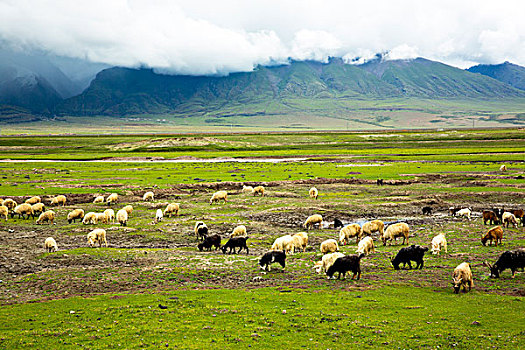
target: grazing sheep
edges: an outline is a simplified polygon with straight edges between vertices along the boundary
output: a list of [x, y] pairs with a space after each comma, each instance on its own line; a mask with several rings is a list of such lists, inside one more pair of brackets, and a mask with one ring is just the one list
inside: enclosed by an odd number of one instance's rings
[[422, 208], [422, 214], [425, 215], [431, 215], [432, 213], [432, 207], [428, 206], [426, 206]]
[[320, 250], [322, 254], [332, 253], [338, 251], [339, 249], [337, 242], [335, 239], [330, 239], [323, 241], [320, 246]]
[[508, 171], [507, 170], [507, 169], [506, 165], [501, 165], [499, 169], [499, 171], [504, 172]]
[[276, 251], [282, 251], [286, 253], [290, 254], [294, 251], [293, 238], [291, 235], [287, 235], [279, 237], [274, 241], [274, 242], [271, 248], [271, 250]]
[[337, 218], [335, 219], [334, 220], [333, 228], [335, 229], [344, 227], [343, 223], [342, 222], [342, 221]]
[[317, 273], [326, 273], [328, 270], [333, 264], [337, 259], [344, 256], [345, 255], [339, 252], [334, 252], [336, 253], [332, 253], [323, 255], [322, 260], [318, 263], [315, 264], [319, 267], [317, 267]]
[[345, 245], [349, 243], [349, 239], [353, 237], [357, 238], [356, 239], [356, 244], [358, 243], [362, 236], [362, 232], [361, 228], [359, 224], [353, 223], [355, 224], [350, 224], [342, 228], [339, 233], [339, 242], [343, 245]]
[[60, 205], [65, 206], [67, 200], [66, 196], [62, 195], [58, 195], [58, 196], [52, 198], [51, 201], [50, 205], [54, 206], [55, 205]]
[[246, 237], [247, 235], [246, 227], [244, 225], [240, 225], [236, 227], [235, 227], [229, 237], [231, 238], [236, 237]]
[[133, 206], [129, 205], [127, 205], [122, 208], [122, 209], [126, 211], [128, 215], [128, 217], [130, 217], [133, 211]]
[[84, 210], [82, 209], [74, 209], [74, 210], [68, 213], [67, 218], [69, 224], [71, 224], [71, 222], [75, 222], [78, 219], [82, 220], [84, 217]]
[[469, 292], [474, 285], [473, 281], [471, 268], [469, 263], [465, 262], [460, 264], [454, 269], [453, 276], [453, 280], [452, 284], [454, 289], [454, 294], [458, 294], [461, 288], [463, 288], [463, 292], [467, 292], [467, 285]]
[[215, 202], [219, 203], [221, 199], [222, 200], [223, 200], [225, 204], [227, 201], [227, 195], [228, 195], [226, 191], [216, 191], [212, 196], [210, 200], [210, 205]]
[[84, 225], [91, 224], [95, 224], [96, 222], [96, 214], [93, 212], [88, 212], [83, 218], [82, 222]]
[[490, 244], [491, 246], [494, 239], [495, 243], [496, 248], [499, 240], [500, 245], [502, 240], [503, 234], [503, 230], [501, 226], [497, 226], [492, 228], [484, 235], [482, 235], [481, 241], [484, 246], [485, 246], [488, 239], [490, 241], [489, 246]]
[[211, 251], [212, 246], [215, 246], [215, 250], [219, 249], [220, 248], [221, 238], [218, 234], [214, 234], [206, 237], [203, 242], [199, 243], [198, 246], [199, 251], [203, 251], [203, 249], [205, 249], [209, 251]]
[[525, 227], [525, 223], [524, 219], [525, 213], [523, 209], [518, 209], [516, 210], [509, 210], [509, 212], [513, 214], [516, 218], [517, 219], [519, 219], [524, 227]]
[[7, 207], [8, 209], [12, 211], [18, 205], [17, 202], [10, 198], [8, 198], [4, 200], [3, 205]]
[[176, 216], [178, 216], [179, 210], [179, 204], [177, 203], [171, 203], [169, 204], [168, 204], [163, 213], [164, 216], [167, 216], [171, 218], [172, 214], [173, 214]]
[[25, 203], [33, 205], [37, 203], [41, 203], [41, 198], [38, 196], [34, 196], [30, 198], [25, 201]]
[[98, 196], [94, 199], [93, 203], [96, 204], [104, 203], [105, 199], [104, 196]]
[[441, 251], [441, 249], [444, 249], [444, 252], [447, 253], [447, 241], [444, 233], [440, 233], [432, 239], [431, 245], [432, 247], [431, 252], [432, 250], [432, 254], [439, 254]]
[[55, 216], [55, 212], [52, 210], [47, 210], [39, 216], [36, 222], [36, 224], [41, 224], [44, 222], [48, 222], [49, 224], [53, 224], [54, 222]]
[[515, 228], [518, 228], [518, 226], [516, 218], [512, 213], [508, 212], [504, 212], [502, 216], [502, 220], [503, 224], [507, 229], [510, 223], [511, 224], [512, 223]]
[[381, 236], [384, 246], [386, 246], [386, 242], [393, 239], [396, 242], [398, 237], [403, 237], [403, 239], [402, 246], [406, 241], [407, 246], [409, 242], [409, 226], [405, 223], [398, 223], [388, 226], [384, 234]]
[[242, 189], [242, 192], [245, 193], [252, 193], [254, 192], [254, 188], [252, 186], [248, 186], [244, 185]]
[[96, 213], [95, 216], [95, 223], [101, 223], [106, 224], [108, 223], [108, 219], [107, 215], [103, 212], [104, 213]]
[[360, 265], [360, 260], [366, 255], [362, 254], [357, 255], [352, 255], [341, 257], [335, 260], [333, 264], [327, 271], [328, 279], [332, 279], [335, 272], [338, 272], [338, 279], [340, 279], [342, 273], [344, 279], [346, 278], [346, 274], [349, 270], [353, 272], [352, 280], [357, 276], [356, 280], [360, 279], [361, 272]]
[[314, 225], [317, 224], [319, 225], [319, 228], [321, 228], [323, 219], [321, 215], [317, 214], [315, 214], [308, 217], [303, 225], [303, 227], [307, 229], [314, 228]]
[[[109, 206], [110, 205], [118, 203], [119, 197], [120, 196], [116, 193], [112, 193], [107, 197], [106, 202]], [[104, 201], [103, 199], [102, 202]]]
[[456, 213], [460, 211], [463, 208], [450, 207], [449, 210], [450, 215], [452, 216], [456, 216]]
[[1, 216], [5, 217], [6, 222], [8, 218], [8, 214], [9, 210], [6, 206], [2, 205], [0, 205], [0, 218]]
[[154, 193], [150, 191], [149, 191], [145, 193], [144, 193], [143, 197], [143, 201], [153, 201], [154, 199]]
[[510, 251], [506, 251], [501, 254], [496, 262], [492, 266], [489, 262], [484, 262], [484, 265], [490, 268], [491, 273], [491, 277], [495, 278], [499, 278], [500, 274], [507, 269], [511, 269], [512, 274], [512, 278], [515, 278], [515, 274], [518, 268], [524, 270], [525, 266], [525, 248], [520, 248]]
[[45, 211], [45, 207], [44, 203], [39, 202], [39, 203], [34, 204], [31, 206], [33, 213], [33, 217], [35, 217], [37, 215], [39, 215]]
[[88, 233], [87, 237], [88, 241], [88, 244], [92, 247], [98, 242], [100, 248], [104, 243], [105, 247], [109, 246], [108, 245], [106, 239], [106, 231], [103, 229], [97, 228], [99, 229], [95, 229], [89, 233]]
[[44, 249], [48, 252], [54, 252], [58, 251], [58, 247], [56, 241], [51, 237], [49, 237], [45, 239], [44, 245]]
[[488, 224], [487, 223], [487, 221], [489, 221], [491, 225], [497, 224], [499, 223], [499, 219], [497, 215], [492, 211], [488, 210], [484, 210], [482, 214], [484, 225]]
[[106, 216], [106, 219], [107, 223], [114, 223], [115, 221], [115, 213], [113, 209], [107, 209], [103, 212]]
[[265, 190], [263, 186], [258, 186], [254, 188], [253, 194], [254, 196], [259, 195], [264, 196], [264, 194]]
[[163, 213], [161, 209], [157, 209], [155, 216], [155, 223], [161, 222], [163, 218]]
[[424, 265], [424, 261], [423, 258], [426, 251], [428, 251], [428, 247], [424, 247], [417, 245], [412, 245], [408, 247], [401, 248], [397, 254], [396, 254], [395, 258], [391, 259], [391, 262], [395, 270], [400, 270], [399, 264], [403, 263], [403, 268], [405, 268], [407, 263], [409, 265], [409, 269], [412, 269], [411, 262], [412, 261], [416, 262], [416, 269], [422, 269]]
[[30, 216], [33, 216], [32, 206], [31, 205], [26, 203], [22, 203], [22, 204], [16, 206], [14, 210], [11, 214], [12, 219], [16, 213], [17, 215], [18, 213], [18, 217], [24, 219], [24, 215], [27, 215], [28, 220]]
[[[232, 249], [234, 254], [238, 254], [243, 248], [244, 250], [245, 248], [247, 256], [249, 254], [249, 250], [247, 246], [246, 241], [249, 237], [234, 237], [229, 239], [227, 243], [221, 248], [221, 249], [224, 255], [229, 247], [229, 253], [227, 253], [231, 255]], [[237, 253], [235, 249], [236, 248], [239, 247], [239, 251]]]
[[312, 198], [317, 199], [318, 197], [318, 190], [314, 187], [312, 187], [309, 191], [309, 196]]
[[272, 270], [271, 269], [270, 265], [273, 263], [278, 263], [282, 266], [283, 270], [285, 267], [285, 263], [286, 255], [284, 252], [280, 251], [273, 251], [273, 250], [266, 253], [260, 258], [259, 263], [261, 269], [268, 271]]
[[380, 237], [383, 236], [384, 228], [384, 223], [380, 220], [373, 220], [369, 222], [364, 223], [362, 229], [362, 235], [366, 235], [369, 236], [373, 234], [371, 233], [378, 232]]
[[375, 252], [375, 249], [373, 239], [369, 236], [367, 236], [360, 241], [356, 252], [359, 254], [363, 254], [368, 255], [372, 252]]
[[197, 237], [197, 239], [204, 239], [207, 237], [208, 233], [208, 229], [205, 223], [201, 221], [197, 221], [194, 228], [194, 231]]
[[308, 234], [305, 232], [300, 232], [293, 235], [292, 238], [293, 250], [295, 254], [296, 249], [297, 251], [302, 250], [304, 253], [306, 250], [306, 248], [308, 244]]
[[126, 210], [122, 209], [117, 212], [116, 219], [120, 224], [122, 226], [126, 226], [127, 224], [128, 218], [128, 214]]
[[4, 199], [0, 198], [0, 206], [3, 205], [4, 201]]
[[468, 208], [464, 208], [456, 212], [456, 215], [459, 216], [463, 216], [467, 217], [470, 222], [471, 218], [471, 210]]

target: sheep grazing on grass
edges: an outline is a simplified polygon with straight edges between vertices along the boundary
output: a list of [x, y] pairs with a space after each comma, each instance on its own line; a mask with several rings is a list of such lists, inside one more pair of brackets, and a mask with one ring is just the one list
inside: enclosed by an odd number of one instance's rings
[[364, 223], [362, 229], [362, 235], [366, 235], [369, 236], [373, 234], [371, 233], [378, 232], [380, 237], [383, 236], [384, 228], [384, 223], [380, 220], [373, 220], [369, 222]]
[[134, 209], [132, 205], [127, 205], [122, 208], [122, 209], [126, 211], [128, 215], [128, 217], [130, 217]]
[[199, 221], [197, 222], [196, 223], [194, 229], [197, 239], [203, 239], [203, 240], [207, 237], [208, 233], [208, 228], [204, 222], [203, 221]]
[[500, 274], [506, 269], [510, 269], [512, 273], [512, 278], [515, 278], [515, 274], [518, 269], [525, 269], [525, 248], [519, 248], [511, 251], [506, 251], [501, 254], [498, 259], [493, 265], [487, 262], [484, 262], [484, 265], [490, 268], [491, 273], [491, 277], [495, 278], [499, 278]]
[[244, 225], [240, 225], [236, 227], [235, 227], [229, 237], [231, 238], [236, 237], [246, 237], [247, 235], [247, 231], [245, 226]]
[[22, 203], [22, 204], [16, 206], [11, 214], [12, 219], [16, 213], [17, 215], [18, 213], [18, 217], [24, 219], [26, 214], [28, 219], [31, 217], [29, 216], [33, 216], [32, 206], [31, 205], [26, 203]]
[[95, 224], [96, 220], [96, 213], [92, 212], [88, 212], [83, 218], [82, 222], [84, 225], [91, 224]]
[[259, 265], [263, 270], [270, 271], [271, 269], [270, 265], [273, 263], [279, 263], [282, 267], [284, 270], [285, 266], [286, 255], [284, 252], [280, 251], [273, 251], [273, 250], [266, 253], [261, 257], [259, 261]]
[[245, 193], [252, 193], [254, 192], [254, 188], [252, 186], [248, 186], [244, 185], [242, 189], [242, 192]]
[[[117, 193], [112, 193], [107, 197], [106, 202], [108, 205], [117, 204], [119, 199], [119, 197]], [[102, 198], [102, 202], [104, 201]]]
[[399, 270], [401, 262], [403, 264], [403, 268], [405, 268], [407, 263], [409, 265], [409, 269], [412, 269], [411, 262], [412, 261], [416, 262], [416, 269], [422, 269], [424, 265], [424, 261], [423, 259], [425, 252], [429, 250], [427, 247], [423, 247], [418, 245], [412, 245], [408, 247], [401, 248], [394, 258], [391, 261], [392, 264], [395, 270]]
[[167, 216], [171, 218], [171, 217], [174, 213], [175, 216], [177, 216], [179, 212], [179, 204], [177, 203], [171, 203], [169, 204], [168, 204], [163, 213], [164, 216]]
[[338, 251], [339, 249], [337, 242], [335, 239], [330, 239], [323, 241], [320, 246], [320, 250], [322, 254], [332, 253]]
[[356, 280], [359, 280], [361, 275], [360, 260], [366, 255], [362, 254], [357, 255], [352, 255], [341, 257], [335, 260], [333, 264], [327, 271], [327, 275], [330, 280], [337, 271], [338, 273], [338, 279], [340, 279], [342, 273], [344, 279], [346, 278], [346, 274], [349, 270], [353, 273], [352, 280], [357, 276]]
[[30, 198], [25, 201], [25, 203], [27, 203], [31, 205], [33, 205], [37, 203], [41, 203], [41, 198], [38, 196], [34, 196]]
[[67, 218], [69, 224], [71, 224], [71, 222], [76, 222], [77, 218], [78, 219], [82, 220], [84, 217], [84, 210], [82, 209], [75, 209], [68, 213]]
[[501, 165], [499, 169], [499, 171], [504, 172], [508, 171], [507, 170], [507, 169], [506, 165]]
[[107, 223], [114, 223], [115, 221], [115, 213], [113, 209], [107, 209], [103, 212], [106, 216], [106, 219]]
[[33, 213], [33, 217], [39, 215], [45, 211], [45, 206], [43, 203], [39, 202], [39, 203], [34, 204], [31, 206]]
[[127, 224], [128, 218], [128, 214], [126, 210], [122, 209], [118, 211], [116, 217], [117, 222], [119, 222], [121, 226], [126, 226]]
[[454, 290], [454, 294], [458, 294], [461, 288], [463, 288], [463, 292], [467, 292], [467, 285], [468, 287], [468, 291], [470, 291], [474, 285], [473, 283], [472, 272], [469, 263], [465, 262], [457, 266], [454, 270], [453, 275], [453, 279], [452, 283]]
[[53, 206], [57, 206], [62, 205], [60, 206], [65, 206], [66, 204], [67, 199], [66, 196], [62, 195], [58, 195], [58, 196], [52, 198], [50, 204]]
[[14, 210], [17, 205], [18, 205], [17, 202], [10, 198], [8, 198], [4, 200], [3, 205], [7, 207], [10, 211]]
[[155, 223], [158, 223], [162, 221], [163, 217], [163, 213], [161, 209], [157, 209], [155, 216]]
[[253, 193], [254, 196], [258, 195], [263, 196], [264, 196], [264, 194], [265, 190], [263, 186], [258, 186], [254, 188]]
[[[247, 256], [249, 254], [249, 250], [247, 246], [246, 241], [249, 237], [234, 237], [229, 239], [227, 243], [221, 248], [222, 252], [225, 254], [227, 249], [229, 249], [229, 253], [227, 254], [231, 254], [232, 250], [234, 254], [236, 254], [240, 253], [243, 248], [244, 250], [245, 248]], [[240, 248], [238, 252], [236, 252], [236, 247]]]
[[227, 195], [228, 195], [226, 191], [216, 191], [212, 196], [210, 200], [210, 205], [215, 202], [219, 203], [221, 199], [222, 200], [223, 200], [225, 204], [227, 201]]
[[431, 215], [432, 213], [432, 207], [428, 206], [426, 206], [422, 208], [422, 214], [425, 215]]
[[93, 203], [96, 204], [104, 203], [105, 199], [104, 196], [98, 196], [94, 199]]
[[50, 224], [54, 224], [55, 215], [56, 215], [54, 211], [52, 210], [48, 210], [43, 213], [42, 212], [36, 221], [36, 224], [41, 224], [45, 222], [47, 222]]
[[375, 252], [375, 249], [373, 240], [371, 237], [367, 236], [360, 241], [356, 252], [359, 254], [363, 254], [368, 255], [372, 252]]
[[514, 215], [517, 220], [518, 218], [524, 227], [525, 227], [525, 223], [524, 219], [525, 213], [523, 209], [519, 209], [515, 210], [510, 210], [508, 211]]
[[318, 197], [318, 191], [315, 187], [311, 187], [313, 188], [310, 188], [309, 192], [309, 196], [312, 198], [317, 199]]
[[198, 246], [199, 251], [203, 251], [203, 249], [210, 251], [213, 246], [215, 246], [215, 250], [219, 249], [220, 248], [221, 238], [218, 234], [214, 234], [206, 237], [203, 242], [199, 243]]
[[305, 252], [308, 244], [308, 234], [305, 232], [301, 232], [294, 234], [292, 237], [293, 250], [294, 252], [299, 251]]
[[317, 223], [321, 229], [323, 220], [322, 216], [318, 214], [315, 214], [308, 217], [303, 225], [304, 228], [308, 229], [312, 228], [312, 230]]
[[484, 210], [482, 214], [484, 225], [486, 225], [488, 220], [491, 225], [497, 224], [499, 223], [499, 219], [497, 215], [492, 211], [488, 210]]
[[89, 233], [88, 233], [87, 237], [88, 243], [92, 248], [97, 242], [100, 248], [104, 243], [105, 247], [109, 246], [108, 245], [106, 239], [106, 231], [103, 229], [97, 228], [99, 229], [95, 229]]
[[58, 247], [56, 242], [54, 238], [50, 237], [49, 237], [45, 239], [44, 245], [44, 249], [48, 252], [54, 252], [58, 251]]
[[508, 212], [504, 212], [502, 216], [502, 220], [503, 224], [507, 229], [510, 223], [511, 224], [516, 228], [518, 228], [518, 226], [516, 218], [512, 213]]
[[336, 218], [335, 220], [334, 218], [334, 222], [333, 227], [335, 229], [339, 228], [343, 228], [344, 226], [343, 222], [340, 220]]
[[293, 253], [294, 249], [293, 238], [291, 235], [287, 235], [276, 238], [272, 245], [271, 250], [276, 251], [282, 251], [289, 254]]
[[432, 247], [431, 252], [432, 250], [432, 254], [438, 254], [441, 252], [442, 248], [446, 254], [447, 252], [447, 241], [444, 233], [440, 233], [432, 239], [431, 245]]
[[456, 212], [456, 215], [459, 216], [463, 216], [467, 217], [470, 222], [471, 218], [471, 209], [467, 208], [463, 208]]
[[397, 241], [398, 236], [399, 237], [403, 237], [403, 240], [402, 245], [406, 243], [408, 246], [409, 236], [409, 228], [408, 224], [404, 223], [398, 223], [388, 226], [387, 228], [383, 235], [382, 234], [381, 238], [385, 247], [388, 240], [392, 240]]
[[336, 253], [332, 253], [323, 255], [322, 260], [316, 263], [317, 273], [326, 273], [328, 270], [333, 264], [337, 259], [344, 256], [344, 254], [339, 252], [334, 252]]
[[108, 223], [108, 219], [106, 214], [104, 212], [102, 213], [96, 213], [95, 216], [95, 224], [102, 223], [102, 224], [106, 224]]
[[492, 242], [495, 241], [495, 245], [497, 248], [499, 240], [500, 245], [503, 237], [503, 230], [501, 226], [497, 226], [492, 228], [486, 233], [487, 234], [482, 235], [481, 241], [484, 246], [485, 246], [487, 241], [490, 241], [489, 245], [492, 245]]
[[4, 217], [7, 222], [9, 210], [6, 206], [2, 205], [0, 205], [0, 217]]
[[149, 191], [145, 193], [144, 193], [143, 197], [143, 201], [153, 201], [154, 199], [154, 193], [150, 191]]
[[349, 243], [349, 239], [355, 237], [356, 239], [356, 244], [358, 243], [362, 236], [362, 231], [360, 225], [359, 225], [355, 223], [346, 226], [341, 229], [339, 233], [339, 242], [343, 245], [345, 245]]

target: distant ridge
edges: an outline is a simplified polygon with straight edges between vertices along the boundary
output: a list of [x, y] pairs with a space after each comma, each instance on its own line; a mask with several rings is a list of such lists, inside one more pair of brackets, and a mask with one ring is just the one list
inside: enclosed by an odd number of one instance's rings
[[495, 79], [505, 83], [514, 87], [518, 89], [525, 90], [525, 67], [520, 66], [509, 62], [503, 62], [505, 63], [494, 65], [480, 65], [474, 66], [468, 69], [469, 72], [478, 73]]

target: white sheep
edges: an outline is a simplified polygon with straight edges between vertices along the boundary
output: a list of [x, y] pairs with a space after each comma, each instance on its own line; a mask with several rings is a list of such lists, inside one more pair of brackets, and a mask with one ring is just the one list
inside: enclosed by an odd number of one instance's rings
[[93, 212], [88, 212], [83, 218], [82, 222], [84, 225], [91, 224], [95, 224], [96, 222], [96, 214]]
[[[112, 193], [107, 197], [106, 201], [108, 205], [110, 205], [118, 203], [119, 197], [117, 193]], [[102, 198], [102, 202], [104, 202], [103, 196]]]
[[51, 205], [60, 205], [65, 206], [67, 200], [66, 196], [62, 195], [58, 195], [58, 196], [52, 198], [51, 201]]
[[321, 261], [316, 263], [315, 266], [317, 269], [317, 273], [326, 273], [328, 270], [333, 264], [337, 259], [344, 256], [344, 254], [339, 252], [334, 252], [336, 253], [324, 254]]
[[90, 232], [89, 232], [87, 236], [88, 244], [92, 247], [98, 242], [100, 248], [104, 243], [105, 247], [109, 246], [108, 245], [106, 239], [106, 231], [103, 229], [97, 228]]
[[95, 197], [94, 201], [92, 202], [95, 204], [97, 204], [104, 203], [105, 199], [104, 196], [100, 196], [102, 195]]
[[514, 214], [513, 214], [509, 212], [504, 212], [502, 215], [502, 220], [503, 224], [507, 229], [509, 225], [509, 224], [513, 224], [514, 228], [518, 228], [517, 220]]
[[108, 223], [108, 219], [107, 215], [103, 212], [104, 213], [96, 213], [95, 216], [95, 223], [101, 223], [106, 224]]
[[54, 252], [58, 251], [58, 247], [56, 242], [54, 238], [50, 237], [49, 237], [45, 239], [44, 245], [44, 249], [48, 252]]
[[321, 228], [323, 219], [321, 215], [317, 214], [315, 214], [308, 217], [303, 225], [303, 227], [307, 229], [314, 228], [315, 223], [316, 224], [319, 224], [319, 228]]
[[337, 242], [335, 239], [330, 239], [323, 241], [320, 246], [320, 250], [322, 254], [332, 253], [338, 251], [339, 249]]
[[442, 248], [446, 254], [447, 252], [447, 243], [446, 238], [444, 233], [441, 233], [439, 234], [433, 238], [431, 243], [432, 247], [431, 252], [432, 250], [432, 254], [440, 254]]
[[127, 205], [122, 208], [122, 209], [126, 211], [128, 216], [129, 217], [130, 217], [133, 211], [133, 206], [131, 205]]
[[263, 186], [258, 186], [254, 188], [253, 193], [254, 196], [259, 195], [264, 196], [264, 194], [265, 190]]
[[364, 223], [363, 225], [362, 230], [362, 235], [366, 235], [369, 236], [373, 234], [371, 233], [378, 232], [380, 237], [383, 236], [384, 230], [384, 223], [380, 220], [374, 220]]
[[292, 253], [294, 248], [293, 243], [293, 239], [291, 235], [287, 235], [279, 237], [275, 240], [271, 248], [271, 250], [279, 251], [283, 251], [288, 254]]
[[10, 198], [8, 198], [4, 200], [3, 205], [7, 207], [8, 209], [12, 211], [18, 205], [17, 202]]
[[302, 250], [304, 253], [308, 244], [308, 234], [305, 232], [300, 232], [295, 234], [292, 237], [292, 241], [294, 249], [294, 253], [296, 251]]
[[469, 292], [474, 285], [473, 281], [471, 268], [469, 263], [465, 262], [459, 265], [454, 269], [453, 276], [453, 280], [452, 284], [454, 288], [454, 291], [457, 295], [462, 287], [464, 292], [467, 292], [467, 285]]
[[6, 206], [2, 205], [0, 205], [0, 218], [1, 216], [5, 217], [6, 222], [8, 218], [8, 214], [9, 210]]
[[120, 224], [122, 226], [126, 226], [127, 224], [128, 218], [128, 214], [126, 210], [122, 209], [121, 209], [117, 212], [116, 219]]
[[106, 209], [104, 212], [105, 216], [106, 214], [106, 219], [107, 223], [114, 223], [115, 221], [115, 213], [113, 209]]
[[163, 217], [163, 213], [161, 209], [157, 209], [155, 217], [155, 223], [157, 223], [161, 221], [162, 221]]
[[254, 192], [254, 188], [252, 186], [248, 186], [244, 185], [242, 189], [242, 192], [245, 193], [252, 193]]
[[75, 222], [77, 218], [78, 219], [82, 220], [84, 217], [84, 210], [82, 209], [75, 209], [68, 213], [67, 217], [68, 223]]
[[409, 236], [409, 226], [405, 223], [397, 223], [395, 224], [389, 225], [381, 238], [383, 242], [384, 246], [388, 240], [394, 240], [396, 241], [398, 237], [403, 237], [403, 241], [402, 244], [407, 244], [408, 246]]
[[237, 237], [246, 237], [247, 235], [247, 231], [245, 226], [244, 225], [240, 225], [236, 227], [235, 227], [230, 235], [230, 238]]
[[38, 203], [31, 205], [31, 208], [33, 212], [33, 215], [38, 215], [44, 212], [45, 211], [45, 207], [44, 203], [38, 202], [40, 203]]
[[362, 233], [361, 228], [358, 224], [354, 223], [346, 226], [342, 228], [341, 229], [339, 233], [339, 242], [343, 245], [348, 244], [349, 242], [349, 238], [355, 237], [356, 239], [356, 243], [358, 243], [362, 236]]
[[468, 208], [464, 208], [456, 212], [456, 215], [459, 216], [463, 216], [467, 217], [470, 222], [471, 218], [471, 210]]
[[173, 213], [176, 217], [178, 215], [179, 211], [179, 204], [177, 203], [170, 203], [165, 209], [163, 213], [164, 216], [167, 216], [171, 218], [171, 217]]
[[149, 191], [145, 193], [144, 193], [143, 197], [143, 201], [153, 201], [154, 199], [154, 193], [150, 191]]
[[219, 203], [220, 200], [223, 200], [225, 204], [227, 201], [227, 195], [228, 195], [226, 191], [216, 191], [212, 196], [210, 200], [210, 205], [215, 202]]
[[26, 214], [28, 219], [31, 216], [33, 216], [32, 206], [31, 205], [26, 203], [21, 203], [23, 204], [18, 205], [14, 208], [14, 212], [12, 213], [11, 214], [12, 218], [15, 214], [18, 214], [19, 218], [21, 217], [24, 218], [24, 214], [25, 216]]
[[55, 215], [56, 215], [54, 211], [52, 210], [48, 210], [43, 213], [41, 213], [36, 222], [36, 224], [41, 224], [44, 222], [49, 222], [49, 224], [53, 224], [54, 223]]
[[501, 172], [506, 172], [507, 170], [507, 169], [506, 165], [501, 165], [499, 169]]
[[359, 242], [357, 250], [356, 250], [358, 255], [363, 254], [367, 255], [376, 251], [375, 250], [373, 239], [369, 236], [368, 236], [359, 241]]
[[31, 204], [32, 205], [37, 203], [41, 203], [41, 198], [38, 196], [34, 196], [30, 198], [25, 201], [25, 203]]
[[313, 188], [310, 188], [309, 192], [309, 196], [312, 198], [317, 199], [318, 197], [318, 191], [315, 187], [311, 187]]

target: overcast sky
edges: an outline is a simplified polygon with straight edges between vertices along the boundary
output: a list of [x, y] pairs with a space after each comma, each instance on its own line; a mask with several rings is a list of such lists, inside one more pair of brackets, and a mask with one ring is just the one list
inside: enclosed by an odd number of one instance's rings
[[388, 51], [391, 59], [421, 57], [437, 60], [463, 68], [479, 63], [500, 63], [507, 60], [525, 66], [525, 0], [476, 1], [448, 0], [391, 1], [385, 0], [366, 1], [250, 0], [190, 0], [186, 1], [166, 0], [0, 0], [0, 39], [4, 44], [19, 50], [39, 50], [47, 53], [128, 67], [147, 66], [166, 72], [192, 74], [223, 74], [234, 71], [250, 71], [255, 65], [285, 62], [288, 58], [326, 60], [328, 56], [340, 56], [350, 61], [356, 57], [367, 58], [378, 52]]

